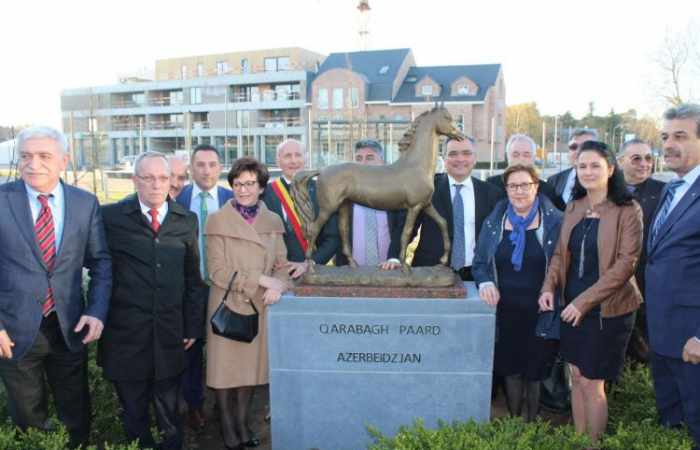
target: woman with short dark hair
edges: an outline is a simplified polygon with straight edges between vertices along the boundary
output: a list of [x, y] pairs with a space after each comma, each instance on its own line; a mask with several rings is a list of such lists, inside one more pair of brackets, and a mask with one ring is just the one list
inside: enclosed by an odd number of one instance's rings
[[288, 286], [286, 249], [283, 238], [284, 227], [279, 216], [269, 211], [260, 199], [269, 177], [266, 167], [253, 158], [245, 157], [235, 161], [228, 175], [228, 181], [234, 192], [234, 198], [222, 208], [208, 217], [205, 234], [206, 242], [207, 267], [211, 282], [208, 310], [209, 321], [221, 302], [231, 279], [237, 274], [225, 306], [239, 313], [249, 315], [253, 312], [250, 302], [256, 305], [259, 312], [259, 332], [251, 343], [236, 341], [214, 334], [208, 320], [207, 325], [207, 385], [214, 389], [221, 416], [221, 424], [224, 443], [227, 449], [240, 449], [258, 446], [259, 442], [249, 427], [249, 414], [254, 386], [267, 384], [269, 380], [266, 321], [266, 306], [277, 302]]
[[[479, 288], [480, 297], [489, 305], [497, 306], [497, 338], [494, 357], [494, 373], [504, 377], [507, 405], [511, 415], [519, 417], [525, 408], [525, 420], [530, 421], [537, 415], [539, 407], [540, 381], [547, 377], [556, 354], [556, 340], [546, 340], [534, 334], [539, 313], [537, 301], [546, 270], [547, 261], [551, 256], [558, 237], [562, 214], [544, 195], [538, 193], [539, 178], [535, 168], [522, 165], [515, 165], [507, 168], [503, 175], [507, 198], [498, 203], [494, 210], [484, 222], [478, 240], [472, 268], [472, 273]], [[525, 398], [526, 408], [522, 407]]]
[[576, 430], [582, 433], [586, 431], [595, 443], [607, 426], [608, 407], [604, 386], [605, 380], [617, 380], [622, 370], [625, 352], [634, 323], [635, 313], [641, 302], [641, 296], [633, 276], [641, 252], [643, 228], [641, 209], [626, 188], [623, 175], [613, 155], [604, 143], [586, 140], [579, 150], [575, 166], [577, 174], [571, 202], [566, 209], [561, 229], [560, 238], [550, 264], [539, 301], [542, 310], [553, 310], [555, 292], [561, 292], [562, 313], [560, 352], [564, 360], [568, 362], [572, 377], [572, 413]]

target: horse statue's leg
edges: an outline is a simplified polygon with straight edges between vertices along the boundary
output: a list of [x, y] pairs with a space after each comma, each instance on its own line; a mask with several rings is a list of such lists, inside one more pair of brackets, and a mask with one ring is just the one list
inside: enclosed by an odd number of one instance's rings
[[314, 263], [312, 259], [312, 255], [316, 248], [316, 241], [321, 230], [330, 217], [331, 213], [328, 209], [321, 208], [317, 217], [314, 221], [309, 224], [308, 231], [308, 236], [307, 240], [308, 244], [305, 256], [308, 264], [308, 272], [314, 273]]
[[444, 252], [440, 260], [440, 264], [447, 265], [450, 253], [451, 248], [451, 244], [449, 236], [448, 228], [446, 220], [442, 217], [432, 204], [428, 204], [425, 208], [424, 212], [437, 223], [442, 233], [443, 237], [444, 248]]
[[400, 259], [402, 266], [402, 271], [407, 274], [411, 272], [411, 268], [406, 261], [406, 253], [410, 238], [412, 234], [415, 223], [420, 212], [423, 208], [423, 205], [417, 205], [407, 210], [406, 220], [401, 235], [401, 243], [399, 259]]
[[338, 225], [341, 242], [341, 247], [343, 255], [347, 258], [349, 265], [354, 268], [358, 266], [352, 255], [352, 247], [349, 238], [350, 224], [349, 222], [352, 209], [352, 203], [348, 201], [344, 201], [341, 205], [338, 211]]

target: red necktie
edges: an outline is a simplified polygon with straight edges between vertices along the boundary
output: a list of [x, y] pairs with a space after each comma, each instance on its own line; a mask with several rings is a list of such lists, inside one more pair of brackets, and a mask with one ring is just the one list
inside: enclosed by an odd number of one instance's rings
[[151, 216], [151, 224], [150, 222], [151, 227], [156, 234], [160, 228], [160, 224], [158, 220], [158, 210], [153, 208], [148, 211], [150, 216]]
[[[35, 231], [43, 259], [49, 272], [53, 271], [56, 254], [54, 224], [51, 210], [48, 204], [48, 195], [39, 195], [38, 200], [42, 206], [35, 225]], [[51, 286], [49, 286], [46, 296], [42, 304], [42, 314], [47, 317], [54, 309], [55, 305]]]

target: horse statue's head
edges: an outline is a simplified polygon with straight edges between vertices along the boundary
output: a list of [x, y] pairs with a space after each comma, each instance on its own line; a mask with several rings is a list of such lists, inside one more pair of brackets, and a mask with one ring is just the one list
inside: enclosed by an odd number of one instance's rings
[[454, 126], [452, 117], [448, 110], [443, 105], [437, 106], [437, 105], [430, 111], [429, 116], [432, 118], [435, 130], [439, 134], [446, 136], [452, 139], [463, 140], [464, 138], [464, 134]]
[[402, 152], [408, 149], [415, 139], [415, 134], [418, 124], [425, 122], [429, 122], [437, 133], [448, 137], [452, 139], [462, 140], [466, 137], [453, 125], [453, 120], [448, 110], [441, 105], [436, 105], [434, 108], [426, 111], [417, 116], [410, 128], [406, 132], [398, 143], [400, 152]]

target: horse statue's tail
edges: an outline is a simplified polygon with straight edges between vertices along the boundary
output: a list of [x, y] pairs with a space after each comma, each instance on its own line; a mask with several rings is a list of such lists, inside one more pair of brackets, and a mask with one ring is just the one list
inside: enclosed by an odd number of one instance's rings
[[290, 194], [300, 218], [302, 230], [305, 238], [309, 241], [310, 235], [309, 225], [315, 220], [315, 213], [309, 190], [309, 181], [321, 172], [317, 170], [311, 171], [301, 171], [296, 174], [290, 188]]

